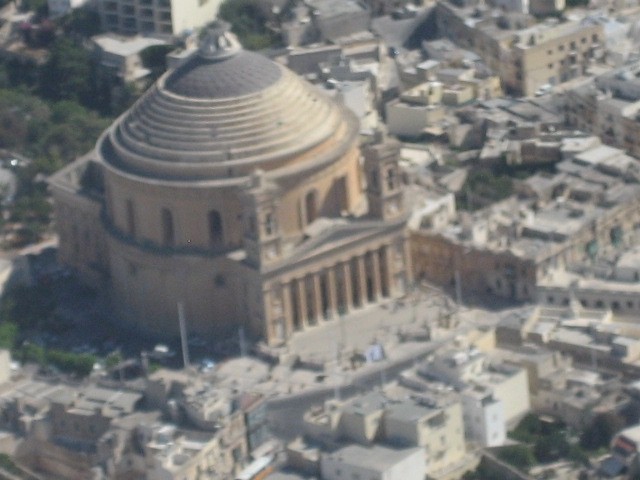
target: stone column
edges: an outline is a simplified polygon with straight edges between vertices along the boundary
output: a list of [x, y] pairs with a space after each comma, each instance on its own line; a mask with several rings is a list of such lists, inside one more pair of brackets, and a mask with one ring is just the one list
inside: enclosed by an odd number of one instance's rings
[[296, 280], [297, 285], [298, 303], [299, 317], [301, 321], [303, 328], [307, 328], [309, 321], [307, 317], [307, 306], [306, 297], [305, 282], [304, 278]]
[[357, 266], [358, 270], [357, 275], [357, 280], [359, 284], [360, 293], [361, 307], [368, 303], [367, 289], [366, 274], [366, 270], [365, 259], [363, 255], [357, 256]]
[[396, 272], [395, 263], [395, 253], [393, 245], [387, 245], [385, 249], [385, 258], [389, 291], [390, 296], [393, 297], [397, 292], [397, 286], [395, 282], [395, 270]]
[[382, 296], [379, 259], [377, 251], [373, 251], [368, 254], [371, 260], [371, 266], [373, 287], [374, 297], [375, 301], [379, 301]]
[[335, 271], [334, 267], [330, 267], [326, 272], [326, 282], [327, 292], [329, 307], [329, 318], [333, 319], [338, 317], [337, 297]]
[[388, 246], [383, 246], [374, 253], [378, 258], [378, 263], [380, 268], [381, 276], [381, 288], [382, 294], [386, 289], [387, 296], [391, 298], [391, 289], [392, 289], [390, 273], [390, 266], [388, 260]]
[[287, 339], [289, 338], [294, 330], [293, 319], [292, 303], [291, 296], [291, 287], [290, 282], [282, 285], [282, 302], [283, 316], [285, 323], [285, 334]]
[[313, 273], [312, 276], [313, 287], [314, 299], [314, 308], [313, 310], [315, 318], [315, 323], [319, 323], [323, 319], [322, 304], [322, 298], [320, 282], [320, 277], [319, 273]]
[[408, 238], [404, 238], [403, 244], [404, 248], [404, 261], [403, 261], [405, 272], [405, 276], [407, 284], [408, 289], [413, 283], [413, 271], [411, 261], [411, 254], [410, 243]]
[[349, 261], [345, 261], [342, 265], [343, 278], [344, 282], [345, 308], [347, 313], [354, 307], [353, 302], [353, 295], [351, 281], [351, 271]]

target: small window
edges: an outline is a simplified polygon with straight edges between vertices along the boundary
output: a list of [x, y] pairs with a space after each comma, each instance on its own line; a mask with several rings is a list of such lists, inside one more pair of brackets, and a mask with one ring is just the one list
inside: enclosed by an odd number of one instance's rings
[[162, 234], [163, 246], [173, 246], [175, 239], [175, 233], [172, 214], [167, 208], [163, 208], [161, 212]]
[[276, 228], [276, 224], [273, 216], [271, 213], [267, 213], [265, 217], [265, 234], [267, 235], [271, 235], [275, 233]]
[[318, 213], [318, 205], [317, 192], [314, 190], [308, 192], [305, 198], [305, 205], [306, 221], [308, 225], [317, 219]]
[[126, 202], [126, 210], [127, 228], [127, 232], [130, 236], [134, 237], [136, 232], [135, 221], [135, 213], [133, 203], [129, 198]]
[[396, 186], [396, 180], [397, 182], [396, 175], [395, 169], [391, 168], [387, 170], [387, 179], [386, 177], [388, 191], [389, 190], [395, 190]]
[[209, 231], [209, 238], [210, 244], [215, 245], [222, 243], [223, 239], [223, 227], [222, 220], [221, 216], [219, 212], [215, 210], [211, 210], [208, 215]]
[[377, 170], [373, 170], [372, 172], [371, 170], [371, 185], [374, 189], [378, 189], [378, 174]]

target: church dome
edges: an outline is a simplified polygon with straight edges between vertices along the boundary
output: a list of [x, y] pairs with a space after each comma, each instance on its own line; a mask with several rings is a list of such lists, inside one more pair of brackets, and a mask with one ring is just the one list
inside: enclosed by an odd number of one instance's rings
[[141, 176], [173, 180], [244, 178], [257, 168], [267, 171], [287, 166], [303, 157], [313, 156], [314, 151], [326, 151], [326, 142], [336, 143], [335, 148], [352, 143], [357, 136], [357, 122], [352, 114], [286, 68], [256, 53], [244, 51], [223, 22], [215, 22], [201, 38], [199, 50], [181, 66], [165, 75], [124, 115], [105, 133], [99, 144], [99, 152], [105, 162], [119, 169]]

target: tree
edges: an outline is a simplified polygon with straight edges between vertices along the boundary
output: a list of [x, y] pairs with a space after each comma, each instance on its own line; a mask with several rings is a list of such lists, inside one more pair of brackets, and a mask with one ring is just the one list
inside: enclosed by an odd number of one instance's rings
[[87, 50], [66, 38], [61, 37], [53, 44], [49, 58], [40, 71], [39, 82], [39, 92], [44, 98], [55, 101], [66, 100], [73, 100], [87, 107], [93, 107], [95, 88], [92, 80], [95, 76], [93, 64]]
[[3, 295], [0, 306], [1, 321], [15, 323], [21, 330], [26, 329], [36, 328], [48, 317], [53, 313], [56, 303], [52, 290], [46, 286], [27, 287], [25, 286], [16, 286]]
[[596, 415], [589, 426], [585, 430], [581, 436], [580, 441], [581, 446], [590, 450], [594, 450], [603, 447], [608, 447], [614, 435], [619, 431], [625, 427], [624, 418], [615, 413], [609, 412], [605, 412]]
[[33, 11], [38, 18], [43, 18], [48, 16], [48, 0], [22, 0], [21, 7], [22, 11]]
[[625, 406], [624, 406], [620, 412], [620, 415], [624, 418], [626, 425], [634, 425], [640, 423], [640, 401], [633, 399]]
[[167, 55], [175, 48], [171, 45], [154, 45], [149, 47], [148, 47], [140, 52], [140, 57], [145, 68], [151, 70], [151, 80], [154, 81], [167, 69]]
[[514, 439], [523, 442], [530, 443], [534, 442], [538, 436], [542, 434], [542, 427], [541, 422], [538, 416], [534, 414], [529, 414], [524, 417], [513, 431], [508, 435]]
[[22, 346], [19, 352], [20, 358], [21, 363], [24, 364], [28, 362], [38, 363], [38, 364], [42, 365], [46, 364], [46, 357], [45, 352], [43, 348], [37, 345], [25, 342]]
[[509, 176], [486, 169], [478, 169], [470, 172], [464, 185], [459, 194], [460, 205], [464, 205], [471, 210], [485, 206], [487, 204], [502, 200], [510, 196], [513, 192], [513, 181]]
[[110, 370], [114, 368], [120, 364], [123, 360], [122, 354], [119, 352], [112, 352], [106, 357], [105, 362], [105, 366], [107, 370]]
[[68, 15], [64, 17], [60, 20], [60, 24], [66, 35], [73, 37], [77, 37], [80, 39], [86, 39], [96, 35], [102, 32], [100, 25], [100, 18], [99, 13], [92, 8], [85, 6], [75, 9]]
[[570, 445], [562, 432], [555, 432], [540, 438], [536, 441], [534, 448], [534, 455], [539, 462], [551, 462], [567, 456], [571, 449]]
[[0, 348], [11, 349], [15, 346], [15, 342], [18, 334], [18, 328], [16, 324], [12, 322], [4, 322], [0, 324]]
[[523, 445], [512, 445], [501, 448], [497, 453], [498, 458], [520, 469], [528, 469], [536, 463], [535, 459], [530, 447]]
[[46, 353], [47, 360], [61, 370], [66, 372], [73, 373], [81, 377], [87, 376], [93, 369], [93, 365], [96, 363], [97, 359], [94, 355], [86, 354], [74, 354], [59, 350], [52, 350]]
[[236, 34], [244, 47], [250, 50], [258, 50], [270, 47], [277, 43], [279, 39], [272, 31], [267, 28], [268, 18], [259, 0], [226, 0], [220, 5], [219, 17], [231, 24], [232, 31]]

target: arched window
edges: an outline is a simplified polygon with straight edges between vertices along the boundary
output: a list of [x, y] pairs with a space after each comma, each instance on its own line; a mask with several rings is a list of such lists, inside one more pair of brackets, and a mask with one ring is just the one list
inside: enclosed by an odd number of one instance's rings
[[376, 190], [379, 188], [378, 179], [378, 171], [376, 170], [372, 170], [371, 173], [371, 187]]
[[218, 245], [222, 243], [224, 238], [223, 235], [223, 227], [222, 220], [221, 216], [219, 212], [215, 210], [211, 210], [208, 215], [209, 235], [209, 240], [211, 245]]
[[268, 212], [265, 216], [265, 234], [267, 235], [271, 235], [275, 233], [276, 227], [275, 218], [274, 220], [273, 214], [269, 213]]
[[135, 223], [135, 215], [134, 208], [132, 200], [128, 199], [126, 202], [126, 214], [127, 232], [130, 236], [134, 237], [136, 232]]
[[161, 212], [162, 232], [163, 245], [168, 246], [173, 246], [175, 241], [175, 234], [172, 214], [167, 208], [163, 208]]
[[395, 169], [391, 168], [387, 170], [387, 178], [386, 176], [387, 184], [387, 189], [390, 190], [394, 190], [396, 187], [396, 174]]
[[306, 219], [307, 225], [311, 223], [316, 219], [318, 214], [317, 207], [317, 191], [313, 190], [308, 192], [305, 198], [305, 207]]

